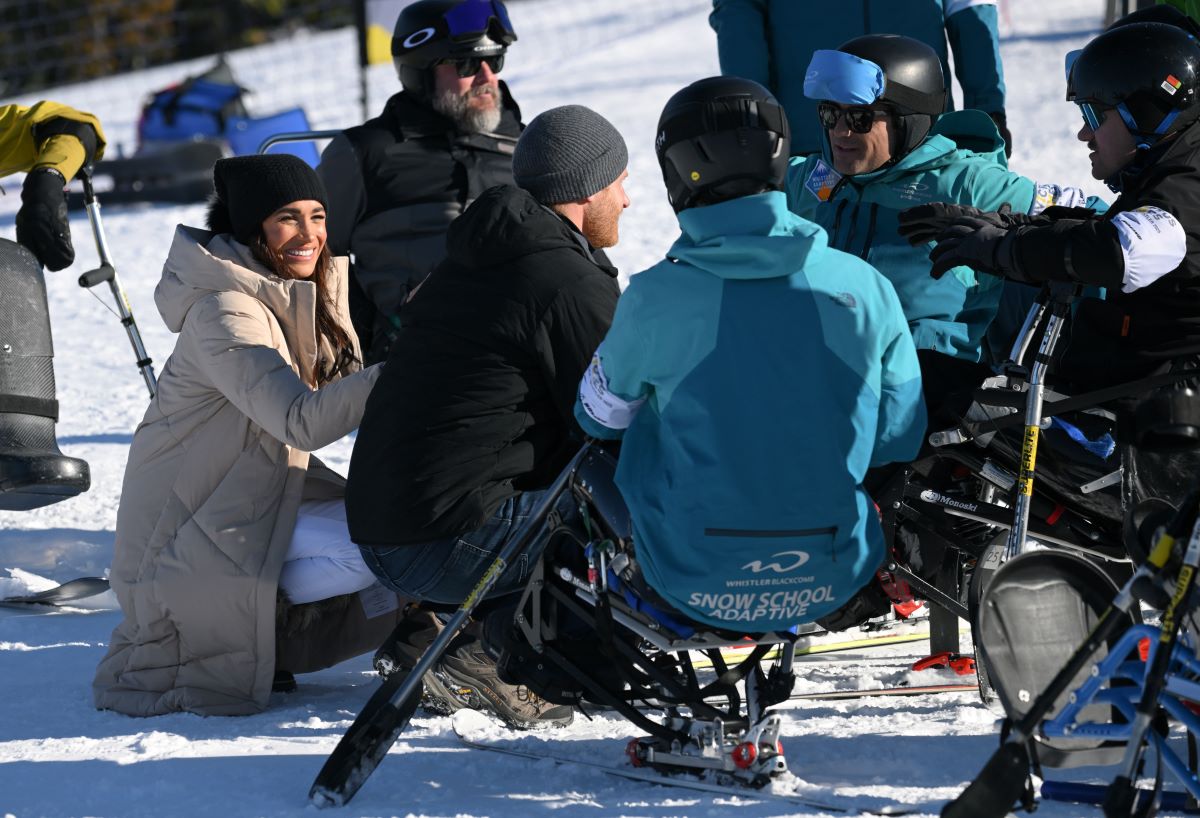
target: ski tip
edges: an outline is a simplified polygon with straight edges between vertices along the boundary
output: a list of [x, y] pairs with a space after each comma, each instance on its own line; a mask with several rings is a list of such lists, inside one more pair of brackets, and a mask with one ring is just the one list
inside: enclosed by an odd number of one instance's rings
[[341, 793], [320, 785], [314, 784], [309, 793], [309, 802], [319, 809], [344, 806], [345, 800]]

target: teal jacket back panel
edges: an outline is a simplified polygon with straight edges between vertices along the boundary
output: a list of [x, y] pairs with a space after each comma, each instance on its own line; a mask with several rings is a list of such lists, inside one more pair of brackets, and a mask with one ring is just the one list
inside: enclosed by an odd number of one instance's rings
[[783, 193], [774, 191], [680, 213], [681, 235], [662, 262], [634, 277], [618, 303], [614, 322], [582, 382], [575, 413], [585, 431], [599, 437], [624, 437], [616, 481], [631, 511], [638, 559], [652, 588], [696, 621], [754, 632], [770, 631], [817, 618], [838, 608], [874, 575], [885, 554], [877, 513], [860, 484], [869, 466], [914, 458], [924, 433], [925, 415], [915, 349], [892, 286], [864, 261], [828, 248], [825, 230], [788, 212]]
[[825, 0], [714, 0], [709, 22], [717, 34], [721, 73], [752, 79], [772, 90], [787, 112], [792, 131], [792, 153], [796, 155], [820, 151], [821, 131], [816, 115], [816, 102], [803, 96], [804, 78], [814, 50], [835, 49], [848, 40], [867, 34], [903, 34], [930, 45], [938, 54], [949, 85], [947, 38], [954, 53], [958, 81], [964, 92], [962, 107], [991, 113], [1005, 111], [1005, 90], [997, 32], [997, 8], [993, 0], [843, 0], [834, 4]]
[[821, 155], [793, 159], [787, 177], [788, 203], [795, 213], [827, 229], [830, 246], [861, 257], [877, 268], [895, 287], [918, 348], [936, 350], [968, 361], [980, 361], [983, 335], [995, 315], [1003, 287], [1002, 279], [959, 266], [938, 280], [929, 277], [931, 244], [912, 248], [897, 232], [899, 212], [932, 201], [954, 202], [993, 212], [1007, 202], [1015, 213], [1039, 212], [1047, 204], [1082, 204], [1081, 192], [1040, 184], [1008, 170], [1001, 139], [992, 121], [977, 110], [943, 114], [929, 137], [895, 165], [852, 177], [841, 177], [826, 202], [820, 199], [812, 178], [827, 171], [831, 164]]

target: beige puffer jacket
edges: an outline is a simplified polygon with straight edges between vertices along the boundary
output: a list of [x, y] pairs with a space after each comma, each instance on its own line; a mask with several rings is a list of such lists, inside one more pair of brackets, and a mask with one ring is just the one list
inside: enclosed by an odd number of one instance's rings
[[[180, 336], [158, 382], [158, 392], [134, 434], [119, 506], [111, 581], [126, 619], [116, 629], [93, 683], [96, 707], [144, 716], [184, 710], [208, 715], [250, 714], [266, 707], [276, 664], [276, 586], [302, 498], [340, 496], [340, 478], [307, 454], [355, 430], [380, 367], [371, 367], [315, 390], [310, 378], [318, 352], [315, 328], [315, 283], [274, 277], [231, 237], [179, 226], [154, 297], [166, 324]], [[280, 644], [289, 656], [293, 673], [313, 670], [378, 646], [395, 623], [395, 614], [368, 620], [353, 599], [336, 622], [324, 622], [310, 633], [325, 646]], [[345, 259], [340, 259], [332, 279], [336, 316], [349, 329]]]

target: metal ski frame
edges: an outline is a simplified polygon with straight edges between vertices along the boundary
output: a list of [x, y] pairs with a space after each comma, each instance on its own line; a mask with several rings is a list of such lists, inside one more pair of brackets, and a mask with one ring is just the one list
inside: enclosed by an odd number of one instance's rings
[[[1113, 782], [1105, 808], [1106, 816], [1127, 818], [1136, 793], [1132, 786], [1132, 774], [1161, 692], [1181, 624], [1200, 564], [1200, 521], [1196, 510], [1200, 493], [1192, 492], [1157, 539], [1146, 562], [1138, 568], [1097, 621], [1089, 635], [1022, 716], [1014, 722], [1007, 737], [967, 789], [943, 809], [942, 818], [1003, 818], [1025, 790], [1031, 763], [1028, 745], [1044, 729], [1043, 720], [1083, 669], [1091, 663], [1096, 652], [1132, 625], [1129, 615], [1143, 598], [1166, 608], [1155, 654], [1146, 672], [1133, 726], [1129, 727], [1129, 746], [1121, 775]], [[1164, 603], [1164, 574], [1177, 542], [1190, 528], [1192, 536], [1170, 599]]]
[[83, 186], [85, 207], [100, 260], [100, 266], [79, 276], [79, 286], [89, 289], [103, 282], [108, 283], [117, 307], [119, 318], [127, 333], [136, 358], [136, 362], [151, 398], [155, 396], [157, 384], [152, 361], [146, 350], [127, 298], [109, 254], [107, 241], [100, 212], [101, 206], [94, 193], [90, 168], [83, 168], [78, 175]]
[[419, 703], [423, 678], [439, 659], [453, 639], [466, 624], [469, 616], [484, 599], [512, 561], [526, 549], [540, 530], [558, 498], [568, 486], [575, 470], [592, 445], [589, 441], [578, 452], [546, 491], [517, 535], [510, 538], [470, 593], [408, 674], [394, 673], [373, 694], [323, 766], [310, 789], [309, 800], [317, 807], [342, 806], [350, 800], [382, 760], [388, 750], [408, 724]]

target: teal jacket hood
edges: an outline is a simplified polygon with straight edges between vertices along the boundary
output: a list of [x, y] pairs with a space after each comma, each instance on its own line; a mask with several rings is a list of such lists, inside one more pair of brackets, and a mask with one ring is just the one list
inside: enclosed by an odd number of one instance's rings
[[790, 276], [827, 250], [827, 236], [823, 228], [794, 214], [788, 209], [786, 195], [780, 190], [735, 199], [710, 206], [688, 209], [677, 214], [682, 234], [668, 251], [667, 258], [684, 262], [713, 275], [727, 279], [765, 279]]

